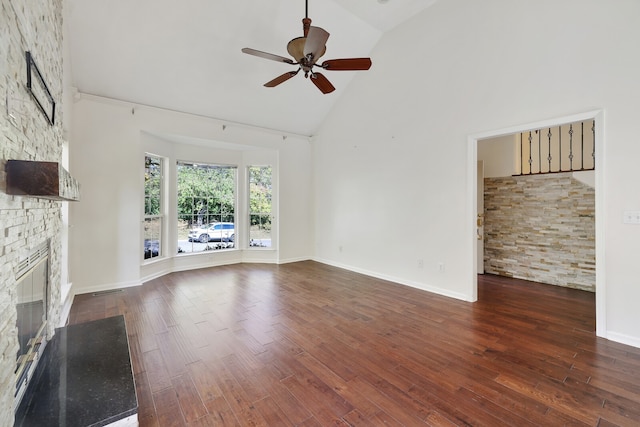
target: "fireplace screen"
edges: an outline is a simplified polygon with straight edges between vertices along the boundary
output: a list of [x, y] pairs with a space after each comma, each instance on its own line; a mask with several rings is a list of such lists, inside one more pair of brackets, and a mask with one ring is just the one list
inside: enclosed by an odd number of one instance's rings
[[37, 363], [39, 357], [44, 349], [45, 339], [47, 287], [49, 274], [48, 257], [48, 244], [44, 244], [19, 264], [16, 274], [17, 280], [17, 303], [16, 307], [17, 315], [17, 326], [19, 345], [17, 356], [16, 375], [16, 407], [19, 402]]

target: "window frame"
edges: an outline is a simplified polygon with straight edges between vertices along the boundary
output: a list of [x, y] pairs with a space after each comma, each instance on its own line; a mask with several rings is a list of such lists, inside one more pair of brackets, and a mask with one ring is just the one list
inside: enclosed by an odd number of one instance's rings
[[[174, 207], [175, 219], [175, 227], [174, 234], [178, 245], [178, 249], [174, 256], [180, 257], [185, 256], [195, 256], [223, 250], [225, 252], [239, 249], [237, 244], [238, 240], [238, 215], [239, 175], [240, 165], [219, 162], [197, 161], [174, 159], [175, 173], [174, 181], [175, 185], [175, 203]], [[188, 237], [186, 244], [180, 238], [180, 225], [183, 221], [183, 216], [179, 212], [179, 208], [180, 191], [178, 183], [180, 166], [195, 166], [193, 165], [224, 168], [233, 170], [233, 212], [230, 214], [226, 213], [210, 214], [207, 211], [206, 218], [198, 227], [204, 228], [213, 223], [219, 223], [232, 222], [234, 226], [234, 238], [230, 245], [228, 240], [223, 241], [221, 238], [219, 242], [213, 240], [208, 242], [204, 249], [195, 251], [193, 250], [194, 244], [200, 242], [190, 241]], [[182, 244], [191, 245], [191, 251], [182, 251]], [[221, 219], [214, 221], [210, 220], [212, 215], [219, 215]], [[192, 224], [187, 226], [185, 231], [188, 232], [196, 227]], [[231, 215], [232, 221], [228, 220], [225, 215]], [[205, 197], [209, 198], [211, 194]]]
[[[276, 250], [276, 240], [274, 234], [276, 225], [274, 212], [275, 208], [274, 174], [275, 168], [273, 164], [257, 162], [246, 165], [246, 207], [247, 217], [245, 227], [246, 225], [246, 234], [245, 239], [246, 249], [254, 251]], [[264, 168], [267, 167], [271, 169], [270, 195], [270, 206], [269, 211], [266, 215], [269, 217], [270, 223], [269, 239], [270, 241], [269, 246], [253, 245], [251, 244], [252, 238], [251, 240], [252, 215], [263, 215], [263, 212], [252, 212], [251, 207], [252, 196], [251, 187], [252, 180], [251, 173], [251, 168]]]
[[[142, 216], [142, 223], [141, 238], [142, 248], [141, 252], [143, 264], [154, 262], [160, 259], [166, 258], [166, 251], [164, 251], [166, 215], [166, 158], [149, 152], [144, 152], [144, 159], [143, 197]], [[152, 158], [158, 161], [159, 169], [158, 201], [157, 214], [151, 214], [147, 212], [148, 202], [146, 173], [147, 175], [147, 158]], [[152, 221], [157, 219], [159, 223], [157, 226], [158, 231], [157, 235], [158, 239], [158, 254], [153, 257], [153, 249], [150, 250], [151, 255], [146, 258], [147, 242], [147, 225], [148, 221]]]

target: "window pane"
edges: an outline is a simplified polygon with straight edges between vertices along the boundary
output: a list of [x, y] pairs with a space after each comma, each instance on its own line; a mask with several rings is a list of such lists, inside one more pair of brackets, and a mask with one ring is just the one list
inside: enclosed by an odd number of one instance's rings
[[161, 243], [162, 217], [154, 217], [152, 218], [145, 218], [144, 225], [144, 259], [154, 258], [161, 255]]
[[[188, 253], [219, 249], [228, 249], [234, 247], [235, 233], [235, 207], [236, 167], [232, 166], [213, 165], [177, 162], [178, 246], [178, 253]], [[224, 223], [227, 227], [223, 227], [220, 223]]]
[[271, 247], [272, 237], [271, 233], [272, 227], [272, 217], [271, 213], [272, 209], [272, 170], [271, 166], [251, 166], [248, 168], [249, 176], [249, 208], [250, 212], [249, 247]]
[[158, 157], [147, 155], [145, 157], [145, 215], [160, 215], [160, 210], [161, 184], [162, 180], [161, 159]]
[[144, 211], [143, 250], [144, 260], [161, 256], [162, 240], [162, 190], [163, 184], [162, 163], [162, 158], [149, 154], [145, 154]]

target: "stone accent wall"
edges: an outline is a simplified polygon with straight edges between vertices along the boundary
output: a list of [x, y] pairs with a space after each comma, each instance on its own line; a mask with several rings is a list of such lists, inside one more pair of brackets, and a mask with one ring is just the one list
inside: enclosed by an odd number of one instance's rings
[[485, 272], [561, 286], [595, 291], [595, 193], [594, 189], [574, 179], [571, 173], [495, 178], [485, 178], [485, 193], [484, 264]]
[[22, 196], [10, 196], [6, 194], [5, 162], [10, 159], [49, 161], [62, 161], [62, 107], [56, 105], [56, 124], [51, 126], [37, 107], [26, 87], [26, 69], [25, 50], [31, 52], [56, 102], [62, 102], [62, 0], [0, 0], [0, 426], [12, 426], [14, 421], [13, 405], [14, 401], [16, 356], [17, 352], [15, 268], [19, 260], [24, 258], [36, 247], [44, 242], [50, 242], [50, 262], [51, 284], [48, 313], [49, 322], [48, 335], [52, 335], [60, 316], [61, 230], [61, 202]]

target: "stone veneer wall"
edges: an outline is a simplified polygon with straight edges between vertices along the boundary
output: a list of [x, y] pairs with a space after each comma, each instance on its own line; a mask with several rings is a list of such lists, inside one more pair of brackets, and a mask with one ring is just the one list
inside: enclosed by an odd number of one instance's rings
[[595, 193], [594, 189], [574, 179], [570, 173], [524, 176], [485, 179], [485, 202], [484, 260], [485, 272], [561, 286], [595, 291]]
[[[61, 202], [6, 194], [6, 182], [5, 165], [8, 159], [51, 161], [61, 162], [62, 156], [62, 81], [63, 71], [62, 56], [62, 0], [0, 0], [0, 426], [12, 426], [14, 421], [13, 405], [14, 401], [16, 356], [18, 349], [16, 325], [16, 293], [14, 272], [17, 262], [27, 256], [31, 250], [44, 242], [50, 241], [50, 288], [48, 315], [49, 320], [48, 335], [52, 335], [60, 317], [61, 233]], [[25, 53], [27, 49], [31, 52], [56, 102], [56, 122], [54, 126], [50, 126], [26, 89], [26, 66]]]

